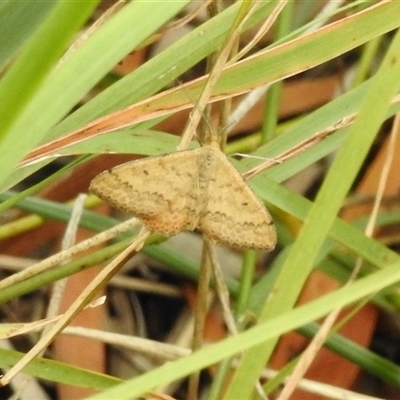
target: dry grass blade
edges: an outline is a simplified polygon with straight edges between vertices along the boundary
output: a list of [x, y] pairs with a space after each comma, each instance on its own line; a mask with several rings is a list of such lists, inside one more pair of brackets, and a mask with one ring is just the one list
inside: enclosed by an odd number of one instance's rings
[[62, 334], [74, 336], [78, 336], [100, 340], [105, 343], [117, 346], [149, 355], [158, 359], [162, 359], [166, 361], [171, 361], [188, 355], [192, 352], [189, 349], [170, 344], [138, 337], [102, 331], [100, 330], [90, 329], [77, 326], [68, 326], [63, 332]]
[[[384, 400], [384, 399], [361, 394], [357, 393], [334, 386], [318, 382], [313, 381], [308, 379], [301, 379], [298, 385], [301, 389], [307, 392], [315, 394], [324, 398], [328, 398], [332, 400]], [[276, 376], [277, 372], [269, 370], [263, 372], [263, 377], [268, 378], [272, 378]]]
[[[193, 137], [195, 130], [204, 114], [204, 110], [211, 97], [213, 89], [221, 73], [227, 62], [233, 46], [239, 37], [244, 24], [260, 2], [255, 0], [250, 6], [249, 10], [246, 10], [250, 5], [244, 2], [242, 4], [243, 9], [239, 11], [237, 18], [234, 22], [226, 40], [216, 58], [205, 85], [196, 104], [191, 113], [186, 126], [182, 135], [181, 141], [179, 145], [179, 149], [187, 149]], [[218, 140], [211, 131], [211, 138], [203, 138], [205, 144], [213, 143], [218, 143]]]
[[[69, 221], [62, 242], [62, 249], [66, 251], [71, 248], [74, 244], [79, 224], [84, 208], [85, 201], [87, 196], [86, 194], [79, 194], [74, 204], [70, 220]], [[53, 286], [52, 295], [49, 302], [47, 309], [46, 317], [50, 318], [56, 315], [59, 311], [60, 306], [63, 294], [65, 290], [66, 285], [68, 278], [64, 278], [56, 282]], [[42, 337], [46, 332], [45, 328], [42, 333]]]
[[68, 50], [60, 60], [58, 65], [64, 62], [76, 49], [83, 43], [94, 33], [98, 30], [100, 26], [107, 22], [112, 16], [124, 6], [128, 2], [125, 0], [119, 0], [104, 12], [90, 27], [83, 31], [70, 47]]
[[[342, 309], [343, 308], [339, 308], [332, 311], [325, 319], [320, 329], [302, 355], [293, 372], [287, 381], [282, 391], [277, 400], [288, 400], [292, 394], [301, 379], [304, 375], [328, 336]], [[389, 174], [393, 161], [396, 143], [400, 128], [400, 115], [397, 113], [390, 137], [390, 141], [385, 163], [382, 169], [377, 192], [372, 211], [365, 232], [366, 236], [372, 236], [375, 226], [377, 217], [381, 203], [385, 193], [385, 188], [388, 181]], [[358, 257], [354, 268], [349, 279], [345, 284], [349, 286], [357, 277], [362, 267], [363, 259]]]
[[58, 320], [45, 336], [43, 336], [37, 344], [16, 364], [2, 377], [0, 381], [3, 386], [7, 385], [14, 376], [40, 353], [53, 339], [73, 318], [76, 315], [90, 302], [97, 292], [123, 265], [134, 253], [140, 250], [150, 233], [147, 229], [142, 229], [137, 238], [123, 251], [109, 263], [87, 287], [68, 309], [60, 320]]
[[274, 159], [265, 162], [252, 169], [249, 170], [245, 173], [241, 175], [247, 180], [275, 165], [279, 164], [316, 145], [322, 140], [329, 136], [337, 130], [345, 127], [349, 125], [353, 120], [355, 116], [350, 116], [335, 124], [331, 127], [321, 132], [316, 133], [316, 134], [281, 154]]
[[181, 27], [186, 25], [200, 14], [213, 0], [207, 0], [202, 2], [201, 2], [199, 6], [185, 16], [174, 22], [158, 33], [154, 35], [147, 41], [140, 47], [148, 46], [148, 45], [157, 41], [163, 36], [168, 33]]
[[38, 263], [24, 269], [0, 281], [0, 290], [10, 286], [43, 272], [64, 262], [73, 256], [90, 248], [107, 241], [113, 238], [119, 234], [123, 233], [137, 226], [140, 223], [135, 217], [95, 236], [83, 241], [64, 251], [58, 253]]
[[[46, 318], [38, 320], [28, 323], [22, 323], [2, 324], [2, 330], [1, 339], [14, 337], [37, 331], [48, 325], [57, 321], [64, 315], [62, 314], [55, 316]], [[105, 296], [103, 296], [91, 302], [86, 306], [85, 306], [84, 310], [91, 308], [97, 307], [103, 305], [105, 301]]]
[[288, 0], [280, 0], [275, 8], [269, 17], [265, 20], [260, 28], [249, 43], [247, 43], [245, 47], [238, 52], [238, 54], [231, 58], [227, 63], [227, 65], [230, 65], [241, 59], [253, 48], [257, 45], [257, 44], [270, 29], [275, 22], [280, 13], [285, 6]]

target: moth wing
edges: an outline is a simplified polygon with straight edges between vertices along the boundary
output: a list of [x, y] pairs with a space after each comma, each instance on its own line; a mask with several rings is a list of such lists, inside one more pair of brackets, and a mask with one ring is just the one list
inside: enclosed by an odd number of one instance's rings
[[264, 205], [221, 151], [214, 149], [212, 166], [210, 170], [206, 206], [200, 217], [199, 228], [208, 239], [231, 247], [241, 249], [262, 249], [270, 251], [276, 246], [276, 231], [271, 217]]
[[99, 197], [119, 209], [132, 214], [137, 217], [152, 230], [160, 234], [171, 235], [185, 229], [193, 230], [197, 223], [198, 186], [198, 159], [201, 155], [200, 148], [196, 150], [182, 151], [161, 156], [151, 157], [122, 164], [100, 174], [92, 180], [89, 189]]

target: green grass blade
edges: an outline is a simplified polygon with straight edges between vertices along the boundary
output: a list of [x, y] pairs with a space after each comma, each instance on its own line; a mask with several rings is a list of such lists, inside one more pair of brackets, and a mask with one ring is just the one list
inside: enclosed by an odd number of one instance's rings
[[[71, 21], [83, 21], [84, 17], [73, 15], [86, 4], [92, 2], [59, 2], [59, 6], [48, 18], [52, 23], [49, 29], [42, 28], [38, 33], [38, 38], [27, 47], [27, 52], [21, 55], [13, 67], [0, 83], [0, 115], [8, 115], [0, 120], [0, 151], [2, 155], [2, 181], [8, 176], [17, 163], [30, 150], [43, 140], [50, 130], [112, 67], [187, 4], [189, 0], [155, 3], [149, 0], [139, 2], [132, 2], [126, 5], [74, 51], [62, 64], [57, 66], [45, 80], [44, 78], [48, 70], [60, 56], [65, 46], [66, 38], [62, 42], [64, 46], [52, 44], [52, 39], [57, 40], [58, 36], [49, 32], [50, 28], [69, 38], [81, 24], [71, 24]], [[56, 49], [45, 57], [37, 49], [42, 47], [47, 49], [53, 45]], [[65, 28], [64, 23], [76, 28], [74, 30]], [[22, 92], [16, 89], [28, 85]], [[38, 60], [39, 57], [46, 58], [46, 62]], [[149, 23], [148, 15], [152, 15], [151, 23]], [[67, 13], [65, 7], [69, 11], [68, 4], [72, 11]], [[30, 53], [35, 52], [39, 53], [34, 56]], [[65, 34], [64, 29], [69, 35]]]
[[96, 5], [98, 1], [74, 2], [61, 2], [57, 3], [26, 45], [21, 54], [0, 82], [0, 113], [2, 117], [0, 121], [0, 148], [4, 146], [7, 132], [16, 122], [19, 115], [29, 101], [37, 91], [43, 81], [65, 50], [72, 37], [87, 19]]
[[17, 2], [13, 0], [3, 0], [0, 4], [0, 69], [2, 69], [20, 49], [22, 45], [26, 42], [53, 7], [56, 5], [56, 2], [30, 2], [29, 5], [25, 2]]
[[[400, 22], [395, 16], [400, 12], [400, 2], [380, 3], [364, 11], [339, 24], [334, 24], [315, 33], [289, 42], [257, 54], [225, 70], [215, 90], [215, 94], [232, 95], [290, 76], [330, 59], [373, 38], [399, 26]], [[60, 124], [52, 132], [41, 129], [36, 125], [49, 125], [50, 113], [55, 113], [58, 117], [72, 106], [90, 85], [86, 86], [90, 80], [99, 75], [99, 68], [103, 68], [103, 59], [94, 68], [92, 60], [100, 57], [106, 57], [102, 44], [115, 47], [114, 38], [107, 30], [107, 35], [103, 35], [100, 43], [89, 39], [87, 46], [77, 50], [78, 55], [74, 55], [80, 62], [68, 60], [66, 62], [48, 84], [43, 96], [37, 99], [37, 108], [24, 123], [24, 127], [18, 130], [22, 142], [23, 135], [30, 134], [23, 144], [33, 146], [32, 136], [41, 135], [48, 138], [65, 134], [68, 129], [76, 128], [107, 109], [107, 104], [112, 107], [132, 99], [132, 93], [136, 90], [143, 95], [144, 86], [151, 85], [150, 91], [155, 90], [154, 82], [164, 81], [164, 75], [168, 74], [169, 80], [178, 60], [183, 57], [187, 64], [192, 64], [194, 55], [190, 54], [190, 62], [181, 54], [184, 48], [180, 45], [176, 47], [172, 46], [173, 52], [168, 49], [133, 73], [128, 77], [136, 80], [123, 80], [129, 90], [121, 88], [121, 94], [111, 89], [99, 100], [95, 99], [86, 106], [73, 117]], [[204, 83], [203, 80], [198, 80], [188, 88], [189, 94], [181, 90], [167, 96], [158, 96], [145, 106], [148, 113], [153, 109], [161, 110], [172, 104], [191, 104], [190, 98], [196, 98]], [[25, 171], [17, 170], [10, 176], [4, 173], [2, 189], [4, 189], [16, 184], [20, 179], [33, 171], [38, 166], [31, 166]], [[184, 44], [197, 48], [195, 44], [197, 37], [192, 35]], [[87, 71], [77, 76], [76, 72], [80, 65], [88, 63]], [[120, 35], [125, 34], [120, 24], [113, 24], [113, 29]], [[19, 154], [11, 152], [6, 154], [5, 161], [10, 157], [17, 158]], [[352, 31], [356, 32], [352, 40], [343, 40]], [[202, 52], [209, 50], [204, 42], [202, 42]], [[55, 102], [54, 93], [63, 93]], [[142, 16], [138, 24], [146, 19]], [[204, 35], [210, 38], [209, 34], [206, 30]], [[115, 95], [114, 99], [109, 98], [111, 94]], [[196, 35], [202, 34], [200, 28]], [[137, 32], [141, 39], [142, 32]], [[117, 82], [115, 88], [120, 88]], [[137, 18], [136, 14], [130, 17]]]
[[[110, 376], [67, 365], [63, 363], [42, 358], [38, 358], [28, 365], [23, 371], [38, 378], [46, 379], [51, 381], [79, 387], [93, 388], [99, 390], [105, 390], [121, 382], [120, 379]], [[24, 355], [24, 354], [14, 351], [0, 348], [0, 368], [6, 369], [16, 364]]]
[[[186, 376], [195, 371], [209, 366], [284, 333], [310, 322], [315, 318], [320, 318], [333, 309], [344, 306], [350, 302], [354, 302], [399, 281], [400, 281], [400, 262], [388, 265], [381, 271], [361, 279], [353, 284], [338, 290], [280, 316], [275, 317], [268, 321], [259, 324], [242, 333], [218, 343], [210, 345], [185, 358], [164, 365], [139, 377], [123, 383], [101, 393], [88, 398], [88, 400], [107, 400], [111, 398], [117, 398], [121, 400], [127, 400], [141, 395], [157, 387]], [[235, 399], [243, 398], [238, 394]]]
[[[361, 107], [359, 116], [351, 127], [348, 135], [331, 168], [305, 221], [302, 229], [284, 265], [273, 290], [274, 295], [261, 313], [260, 321], [264, 321], [283, 313], [293, 306], [306, 279], [313, 267], [320, 248], [324, 242], [347, 193], [386, 115], [390, 101], [397, 92], [400, 79], [400, 34], [397, 33], [378, 72], [373, 79], [365, 100]], [[278, 339], [276, 338], [252, 349], [244, 355], [240, 362], [230, 386], [224, 398], [227, 400], [237, 398], [249, 398], [255, 383], [274, 347]], [[296, 281], [296, 286], [291, 285], [292, 281]]]

